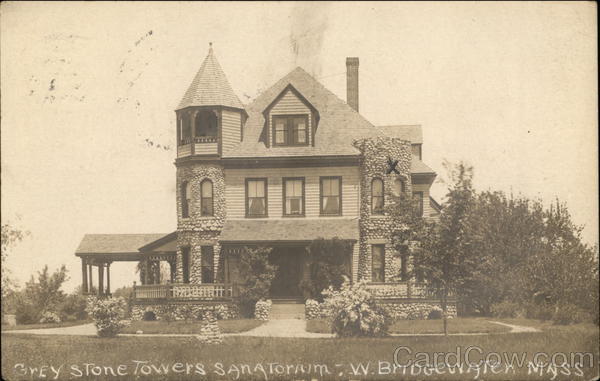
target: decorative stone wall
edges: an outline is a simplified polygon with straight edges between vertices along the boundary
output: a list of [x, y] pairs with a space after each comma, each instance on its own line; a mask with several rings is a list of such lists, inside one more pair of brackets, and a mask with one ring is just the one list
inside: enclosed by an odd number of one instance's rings
[[[394, 320], [419, 319], [426, 319], [433, 308], [441, 308], [440, 303], [427, 301], [428, 302], [398, 301], [382, 301], [378, 302], [390, 315]], [[449, 318], [450, 317], [456, 317], [456, 303], [448, 303], [447, 308]]]
[[[382, 179], [384, 184], [384, 204], [389, 205], [392, 201], [395, 179], [401, 179], [404, 183], [404, 191], [411, 194], [411, 180], [410, 171], [412, 155], [410, 142], [396, 138], [384, 137], [374, 137], [355, 141], [354, 146], [361, 152], [360, 165], [360, 219], [359, 223], [360, 235], [359, 249], [360, 251], [358, 275], [359, 279], [372, 280], [371, 266], [371, 244], [385, 244], [385, 282], [397, 281], [401, 264], [401, 260], [396, 254], [391, 242], [390, 236], [391, 230], [390, 219], [385, 215], [371, 215], [371, 183], [373, 179], [378, 178]], [[394, 169], [399, 173], [393, 171], [386, 173], [390, 167], [390, 162], [397, 162]]]
[[149, 311], [153, 312], [158, 320], [163, 320], [166, 313], [172, 313], [176, 320], [188, 320], [199, 319], [207, 312], [211, 312], [220, 320], [234, 319], [239, 317], [239, 309], [236, 304], [224, 302], [225, 303], [207, 304], [156, 304], [150, 305], [144, 304], [132, 305], [131, 320], [142, 320], [145, 313]]
[[[214, 280], [219, 272], [220, 255], [221, 247], [218, 241], [226, 216], [224, 171], [220, 165], [197, 163], [190, 163], [178, 164], [176, 185], [177, 185], [177, 203], [178, 225], [176, 272], [176, 282], [183, 282], [182, 255], [182, 248], [190, 247], [190, 283], [195, 284], [202, 283], [201, 266], [201, 246], [212, 246], [214, 255]], [[201, 216], [201, 184], [206, 178], [213, 182], [213, 216]], [[189, 218], [182, 218], [182, 196], [181, 192], [182, 184], [189, 181], [191, 191], [189, 209]]]

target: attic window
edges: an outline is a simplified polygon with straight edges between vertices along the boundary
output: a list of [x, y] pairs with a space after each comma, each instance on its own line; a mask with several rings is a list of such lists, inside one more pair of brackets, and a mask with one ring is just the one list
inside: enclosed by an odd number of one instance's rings
[[274, 146], [281, 146], [308, 145], [308, 115], [294, 115], [292, 116], [273, 116], [273, 141]]

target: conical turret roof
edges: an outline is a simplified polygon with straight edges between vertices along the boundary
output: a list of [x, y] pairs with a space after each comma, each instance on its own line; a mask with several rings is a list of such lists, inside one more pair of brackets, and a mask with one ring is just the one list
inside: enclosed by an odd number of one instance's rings
[[244, 108], [241, 102], [234, 92], [214, 54], [211, 43], [208, 54], [179, 104], [177, 110], [192, 106], [226, 106], [240, 109]]

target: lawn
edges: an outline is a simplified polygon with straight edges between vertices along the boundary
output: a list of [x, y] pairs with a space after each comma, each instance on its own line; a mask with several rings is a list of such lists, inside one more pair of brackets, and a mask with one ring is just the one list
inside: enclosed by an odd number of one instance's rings
[[[2, 335], [2, 375], [6, 380], [39, 379], [42, 368], [47, 379], [54, 379], [53, 366], [58, 379], [90, 379], [233, 380], [315, 379], [324, 380], [408, 379], [459, 380], [467, 379], [504, 380], [508, 379], [527, 380], [549, 380], [553, 374], [546, 370], [529, 373], [527, 365], [535, 352], [556, 353], [592, 353], [580, 369], [559, 369], [554, 380], [576, 379], [587, 380], [598, 376], [598, 328], [592, 325], [586, 329], [568, 327], [536, 333], [477, 336], [364, 338], [344, 339], [310, 339], [290, 338], [226, 337], [221, 345], [202, 344], [195, 337], [124, 337], [105, 339], [84, 336]], [[410, 348], [411, 356], [401, 356], [399, 360], [405, 362], [408, 357], [415, 359], [418, 352], [427, 353], [432, 359], [435, 353], [443, 352], [451, 355], [459, 351], [462, 360], [468, 347], [475, 346], [481, 351], [471, 352], [469, 360], [475, 362], [492, 352], [514, 354], [525, 357], [525, 363], [495, 369], [495, 374], [488, 368], [469, 368], [465, 366], [451, 374], [448, 369], [426, 374], [423, 367], [393, 368], [393, 354], [399, 346]]]
[[[448, 320], [448, 333], [497, 333], [510, 331], [509, 327], [491, 323], [482, 318], [457, 318]], [[443, 333], [443, 324], [442, 320], [403, 320], [393, 323], [390, 327], [390, 333], [407, 334], [420, 334]], [[307, 322], [307, 331], [318, 333], [331, 333], [330, 324], [327, 320], [321, 319], [317, 320], [312, 320]]]
[[67, 327], [79, 325], [86, 324], [91, 322], [91, 320], [79, 320], [77, 321], [68, 321], [57, 323], [46, 323], [28, 324], [12, 326], [4, 325], [4, 323], [1, 327], [1, 331], [24, 330], [33, 329], [54, 328]]
[[[135, 333], [139, 330], [146, 334], [154, 334], [158, 333], [171, 334], [198, 334], [202, 326], [202, 322], [198, 320], [191, 320], [187, 321], [175, 321], [171, 322], [157, 321], [132, 321], [130, 326], [124, 329], [122, 333]], [[252, 319], [233, 319], [231, 320], [219, 320], [217, 321], [222, 333], [235, 333], [247, 331], [262, 325], [265, 322]]]

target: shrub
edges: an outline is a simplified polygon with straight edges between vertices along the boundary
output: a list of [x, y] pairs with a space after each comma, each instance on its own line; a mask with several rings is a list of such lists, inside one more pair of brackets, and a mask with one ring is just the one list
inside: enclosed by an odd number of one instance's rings
[[552, 318], [554, 324], [566, 325], [576, 323], [590, 322], [594, 319], [591, 314], [587, 312], [573, 304], [568, 303], [557, 306]]
[[239, 295], [241, 311], [245, 316], [249, 317], [253, 315], [256, 302], [262, 299], [267, 299], [272, 281], [275, 276], [277, 266], [270, 264], [268, 257], [271, 251], [271, 248], [258, 247], [260, 248], [245, 248], [244, 253], [240, 256], [239, 269], [242, 279], [239, 285]]
[[305, 303], [305, 316], [306, 320], [318, 319], [320, 317], [321, 311], [319, 303], [315, 300], [311, 299], [307, 299]]
[[502, 318], [515, 318], [524, 316], [523, 308], [517, 303], [512, 302], [508, 301], [504, 301], [502, 302], [493, 304], [490, 308], [490, 313], [491, 311], [492, 316]]
[[350, 262], [352, 253], [352, 244], [346, 240], [342, 240], [337, 238], [329, 239], [318, 238], [312, 241], [307, 250], [307, 260], [309, 264], [310, 277], [301, 281], [299, 286], [305, 295], [312, 299], [323, 300], [322, 291], [331, 286], [336, 289], [340, 287], [344, 281], [344, 276], [348, 274], [348, 266]]
[[555, 309], [552, 305], [545, 303], [539, 304], [532, 304], [527, 306], [525, 311], [526, 317], [532, 319], [547, 320], [551, 320], [553, 317]]
[[47, 311], [42, 314], [41, 320], [40, 318], [39, 323], [59, 323], [62, 321], [61, 320], [58, 314], [54, 312], [48, 311]]
[[362, 281], [355, 284], [351, 284], [346, 280], [339, 291], [334, 290], [332, 286], [328, 290], [322, 291], [325, 298], [325, 308], [331, 312], [332, 326], [332, 331], [339, 337], [364, 336], [383, 336], [387, 335], [390, 319], [386, 311], [377, 304], [372, 294], [366, 288], [366, 283]]
[[64, 302], [60, 305], [59, 309], [59, 313], [63, 321], [67, 321], [82, 320], [87, 318], [86, 307], [87, 301], [87, 297], [79, 293], [74, 293], [66, 296]]
[[260, 300], [256, 303], [255, 308], [255, 310], [254, 315], [256, 319], [265, 321], [269, 320], [270, 310], [271, 310], [272, 302], [271, 300]]
[[94, 321], [97, 331], [99, 337], [115, 337], [121, 329], [127, 326], [128, 322], [123, 320], [122, 319], [125, 313], [125, 300], [121, 298], [98, 298], [92, 297], [88, 299], [87, 312]]
[[443, 314], [443, 312], [441, 308], [437, 306], [434, 306], [429, 312], [427, 318], [428, 319], [441, 319]]

